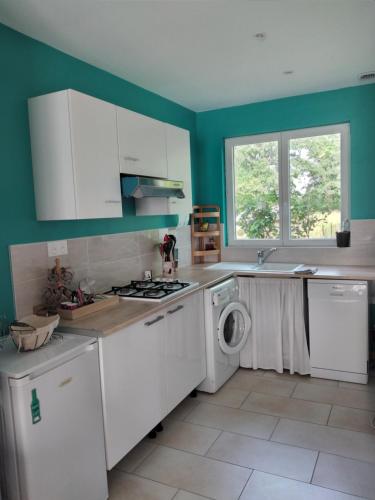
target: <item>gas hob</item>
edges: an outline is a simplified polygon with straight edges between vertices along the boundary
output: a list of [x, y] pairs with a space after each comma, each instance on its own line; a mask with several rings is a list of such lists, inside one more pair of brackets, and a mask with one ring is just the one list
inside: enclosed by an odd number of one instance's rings
[[180, 294], [199, 285], [195, 282], [185, 282], [168, 278], [160, 278], [160, 279], [140, 281], [131, 281], [131, 283], [123, 286], [113, 286], [111, 290], [105, 293], [118, 296], [122, 299], [127, 299], [147, 301], [155, 301], [160, 302]]

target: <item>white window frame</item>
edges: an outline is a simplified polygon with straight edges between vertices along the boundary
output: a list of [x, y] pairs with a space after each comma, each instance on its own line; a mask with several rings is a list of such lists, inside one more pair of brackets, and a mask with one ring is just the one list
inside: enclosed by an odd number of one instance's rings
[[[227, 211], [227, 232], [229, 246], [260, 247], [319, 247], [336, 246], [336, 239], [290, 239], [289, 234], [290, 230], [289, 203], [290, 198], [289, 181], [289, 157], [288, 144], [290, 139], [340, 133], [341, 137], [341, 221], [349, 218], [350, 209], [349, 204], [349, 170], [350, 148], [350, 127], [348, 123], [335, 125], [315, 127], [268, 134], [262, 134], [225, 139], [225, 160]], [[233, 152], [235, 146], [265, 142], [278, 141], [279, 189], [280, 239], [250, 239], [242, 240], [236, 239], [235, 224], [235, 190], [233, 168]]]

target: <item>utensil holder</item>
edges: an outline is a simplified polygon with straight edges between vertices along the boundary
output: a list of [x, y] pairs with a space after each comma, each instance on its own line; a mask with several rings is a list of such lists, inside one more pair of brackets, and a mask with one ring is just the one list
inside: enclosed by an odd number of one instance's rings
[[337, 247], [350, 247], [350, 231], [339, 231], [341, 232], [336, 232], [336, 237]]
[[170, 276], [173, 274], [174, 270], [174, 262], [172, 261], [164, 261], [163, 264], [163, 276]]

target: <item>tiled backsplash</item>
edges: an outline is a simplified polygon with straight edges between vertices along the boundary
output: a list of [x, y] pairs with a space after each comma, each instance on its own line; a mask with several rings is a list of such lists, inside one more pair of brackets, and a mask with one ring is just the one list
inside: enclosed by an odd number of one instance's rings
[[[78, 284], [80, 280], [86, 277], [95, 280], [95, 289], [100, 292], [108, 289], [114, 285], [122, 285], [133, 279], [142, 279], [144, 269], [152, 269], [155, 276], [161, 273], [162, 263], [157, 244], [162, 241], [165, 233], [176, 235], [179, 254], [179, 268], [191, 264], [190, 226], [173, 229], [160, 229], [74, 239], [68, 240], [68, 254], [61, 257], [62, 266], [69, 266], [74, 273], [74, 287]], [[16, 314], [17, 319], [32, 313], [33, 306], [43, 302], [42, 295], [47, 283], [47, 271], [54, 266], [54, 257], [48, 257], [47, 242], [27, 244], [10, 246], [10, 253]]]
[[[174, 233], [177, 238], [179, 253], [179, 266], [183, 267], [191, 264], [190, 226], [173, 229], [164, 229], [133, 232], [68, 240], [68, 255], [61, 257], [62, 265], [69, 266], [74, 272], [74, 286], [85, 276], [95, 280], [96, 291], [103, 291], [117, 284], [123, 284], [132, 279], [141, 279], [144, 270], [152, 269], [155, 275], [161, 274], [161, 258], [156, 245], [161, 242], [165, 233]], [[351, 225], [351, 248], [321, 247], [290, 247], [280, 248], [269, 258], [269, 262], [292, 262], [319, 265], [352, 265], [375, 266], [375, 220], [352, 220]], [[42, 303], [42, 293], [46, 286], [48, 269], [54, 266], [54, 258], [48, 258], [47, 242], [19, 245], [14, 245], [10, 247], [14, 295], [17, 318], [30, 314], [34, 305]], [[256, 248], [223, 247], [222, 261], [256, 262]], [[375, 294], [374, 286], [371, 295]]]
[[[324, 265], [352, 265], [375, 266], [375, 220], [351, 220], [351, 247], [346, 248], [328, 247], [281, 247], [267, 259], [270, 262], [291, 262], [307, 264]], [[250, 248], [238, 247], [223, 247], [222, 257], [222, 261], [255, 262], [257, 259], [257, 247]], [[258, 248], [262, 246], [260, 243]]]

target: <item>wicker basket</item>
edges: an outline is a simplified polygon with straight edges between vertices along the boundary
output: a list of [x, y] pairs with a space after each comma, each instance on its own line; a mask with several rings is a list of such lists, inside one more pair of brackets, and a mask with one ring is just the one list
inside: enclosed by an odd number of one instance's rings
[[30, 315], [11, 325], [10, 326], [10, 334], [15, 344], [19, 351], [31, 351], [39, 348], [48, 342], [54, 330], [58, 325], [60, 319], [59, 315], [47, 317], [38, 316], [34, 315]]

